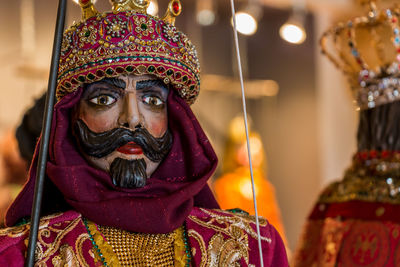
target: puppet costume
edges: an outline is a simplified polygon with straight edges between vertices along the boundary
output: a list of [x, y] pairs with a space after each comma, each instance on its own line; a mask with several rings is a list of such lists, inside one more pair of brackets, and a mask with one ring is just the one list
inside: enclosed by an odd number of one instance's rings
[[396, 153], [371, 151], [369, 152], [357, 153], [354, 157], [352, 166], [348, 169], [343, 180], [330, 185], [324, 190], [312, 211], [305, 226], [305, 230], [301, 239], [300, 247], [296, 253], [296, 266], [400, 266], [400, 198], [398, 191], [400, 184], [400, 155]]
[[[74, 210], [41, 218], [38, 240], [35, 257], [37, 266], [185, 266], [234, 266], [238, 264], [242, 266], [260, 266], [258, 255], [252, 251], [258, 251], [257, 244], [257, 234], [255, 228], [255, 218], [246, 214], [198, 208], [193, 208], [183, 226], [168, 234], [154, 234], [132, 233], [116, 228], [100, 226], [84, 218]], [[0, 230], [0, 266], [22, 266], [24, 261], [24, 250], [26, 250], [29, 231], [29, 224], [23, 225]], [[274, 228], [268, 225], [267, 220], [261, 220], [262, 238], [265, 266], [287, 266], [285, 251], [278, 234]]]
[[[368, 16], [356, 18], [345, 24], [341, 24], [324, 34], [321, 42], [323, 51], [348, 76], [354, 96], [361, 111], [357, 138], [358, 150], [353, 157], [353, 162], [346, 172], [342, 180], [331, 184], [322, 192], [307, 221], [294, 260], [294, 267], [311, 266], [349, 266], [353, 267], [366, 266], [400, 266], [400, 153], [400, 139], [398, 123], [400, 118], [399, 85], [400, 41], [399, 14], [398, 9], [377, 10], [374, 1], [370, 1], [370, 12]], [[331, 38], [336, 46], [334, 53], [328, 50], [327, 42]]]
[[[99, 14], [90, 1], [80, 0], [84, 20], [72, 26], [65, 32], [61, 52], [57, 92], [58, 101], [54, 108], [45, 186], [42, 208], [42, 214], [49, 215], [41, 220], [36, 255], [36, 265], [41, 266], [68, 264], [75, 266], [210, 266], [259, 266], [259, 259], [254, 219], [250, 216], [220, 210], [207, 184], [208, 179], [215, 169], [218, 159], [189, 106], [199, 93], [200, 79], [199, 75], [200, 69], [195, 48], [184, 34], [178, 31], [173, 24], [175, 18], [181, 11], [180, 1], [174, 0], [170, 2], [167, 13], [163, 19], [146, 14], [148, 1], [113, 1], [113, 11]], [[132, 74], [137, 75], [152, 74], [171, 87], [167, 98], [168, 126], [173, 138], [173, 144], [168, 154], [142, 188], [121, 188], [113, 184], [108, 173], [89, 165], [79, 151], [71, 129], [71, 111], [79, 102], [86, 84], [112, 77]], [[24, 218], [30, 216], [38, 156], [37, 151], [33, 159], [28, 181], [7, 213], [6, 224], [11, 227], [0, 231], [0, 265], [21, 266], [26, 249], [29, 225], [13, 226]], [[273, 227], [265, 220], [261, 220], [262, 247], [265, 266], [287, 266], [286, 254], [281, 239]]]

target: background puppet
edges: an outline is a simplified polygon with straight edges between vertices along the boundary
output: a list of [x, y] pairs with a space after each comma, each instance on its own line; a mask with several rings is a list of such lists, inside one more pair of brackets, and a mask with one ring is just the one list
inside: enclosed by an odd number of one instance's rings
[[[229, 134], [225, 149], [222, 165], [222, 175], [214, 180], [213, 187], [216, 198], [221, 208], [226, 209], [240, 208], [254, 214], [254, 209], [249, 167], [247, 146], [244, 126], [243, 115], [238, 115], [230, 122], [229, 129]], [[286, 244], [286, 240], [279, 207], [275, 197], [275, 190], [273, 186], [267, 179], [267, 159], [263, 144], [260, 135], [252, 128], [250, 122], [250, 144], [252, 156], [252, 165], [255, 184], [257, 203], [260, 203], [258, 210], [259, 215], [266, 218], [275, 227]]]
[[[334, 63], [348, 76], [354, 96], [360, 109], [359, 127], [357, 136], [358, 148], [350, 168], [346, 171], [343, 179], [328, 186], [321, 194], [309, 217], [298, 249], [295, 256], [295, 266], [398, 266], [400, 262], [400, 153], [400, 137], [399, 133], [400, 109], [399, 95], [400, 77], [400, 45], [399, 8], [377, 10], [374, 1], [368, 1], [370, 9], [368, 16], [356, 18], [346, 23], [342, 23], [325, 33], [321, 40], [323, 50]], [[333, 41], [334, 46], [330, 46], [329, 40]]]
[[[193, 103], [200, 90], [199, 64], [195, 48], [187, 37], [173, 26], [175, 18], [182, 11], [179, 0], [172, 0], [163, 19], [146, 14], [147, 1], [112, 1], [114, 12], [98, 13], [90, 0], [81, 1], [83, 20], [67, 29], [64, 35], [58, 78], [57, 96], [59, 100], [54, 109], [46, 184], [42, 212], [50, 215], [42, 219], [36, 251], [36, 263], [47, 265], [75, 264], [79, 265], [140, 266], [239, 265], [259, 266], [254, 217], [214, 209], [219, 207], [206, 183], [215, 168], [217, 159], [209, 142], [188, 105]], [[0, 265], [18, 266], [22, 264], [29, 223], [5, 229], [0, 232]], [[285, 251], [277, 231], [265, 220], [261, 220], [263, 257], [265, 266], [288, 266]], [[37, 159], [35, 154], [27, 184], [9, 210], [6, 219], [7, 226], [14, 225], [30, 214]]]

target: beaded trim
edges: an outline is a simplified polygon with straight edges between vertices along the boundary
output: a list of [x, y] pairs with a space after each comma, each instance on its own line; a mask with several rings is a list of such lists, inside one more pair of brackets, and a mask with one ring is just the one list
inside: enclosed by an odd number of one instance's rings
[[185, 223], [183, 226], [183, 237], [185, 246], [186, 260], [186, 267], [190, 267], [191, 265], [191, 253], [189, 244], [188, 235]]
[[108, 264], [105, 257], [99, 247], [97, 243], [95, 242], [94, 237], [94, 229], [90, 229], [89, 225], [88, 224], [88, 220], [85, 218], [83, 218], [83, 221], [86, 229], [89, 235], [89, 238], [92, 243], [92, 244], [96, 251], [99, 258], [104, 266], [109, 267], [107, 266], [112, 266]]
[[73, 25], [64, 33], [58, 74], [57, 98], [60, 99], [67, 94], [73, 92], [85, 83], [95, 82], [107, 77], [116, 77], [120, 75], [126, 75], [133, 74], [137, 75], [148, 74], [154, 75], [163, 80], [166, 84], [170, 84], [187, 103], [191, 104], [195, 101], [200, 89], [200, 67], [196, 50], [194, 46], [185, 34], [177, 30], [176, 27], [154, 16], [133, 11], [116, 13], [108, 12], [94, 16], [83, 22]]
[[380, 151], [373, 150], [369, 151], [364, 151], [356, 153], [353, 160], [353, 165], [351, 169], [353, 172], [357, 172], [360, 175], [368, 175], [380, 177], [400, 177], [400, 151]]
[[400, 204], [400, 151], [373, 151], [364, 151], [356, 153], [353, 159], [353, 164], [346, 172], [343, 180], [329, 185], [320, 196], [320, 203], [344, 202], [354, 200], [395, 204]]
[[362, 70], [359, 75], [360, 85], [359, 89], [356, 91], [357, 95], [356, 96], [357, 102], [361, 109], [373, 108], [380, 105], [392, 102], [396, 100], [400, 99], [399, 86], [400, 88], [400, 76], [399, 63], [395, 62], [387, 68], [382, 68], [383, 71], [378, 76], [374, 71], [370, 70]]

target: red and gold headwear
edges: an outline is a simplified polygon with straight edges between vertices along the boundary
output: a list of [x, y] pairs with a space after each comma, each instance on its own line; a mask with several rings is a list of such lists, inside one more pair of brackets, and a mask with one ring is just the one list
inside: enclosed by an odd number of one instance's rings
[[181, 13], [181, 5], [179, 0], [171, 0], [164, 18], [160, 18], [147, 14], [146, 10], [149, 4], [149, 0], [111, 0], [113, 7], [112, 12], [98, 13], [91, 0], [79, 0], [82, 10], [82, 21], [73, 25], [65, 31], [62, 45], [58, 76], [57, 96], [59, 100], [65, 95], [74, 91], [83, 84], [98, 81], [106, 77], [115, 77], [125, 74], [133, 74], [137, 75], [152, 74], [163, 80], [167, 84], [172, 84], [174, 89], [187, 103], [192, 104], [198, 95], [200, 87], [200, 68], [195, 47], [184, 33], [178, 31], [174, 25], [175, 17]]

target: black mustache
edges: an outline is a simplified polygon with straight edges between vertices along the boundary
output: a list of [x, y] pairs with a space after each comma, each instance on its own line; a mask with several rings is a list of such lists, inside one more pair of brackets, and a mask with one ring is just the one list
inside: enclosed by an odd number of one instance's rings
[[117, 128], [99, 133], [92, 132], [83, 121], [79, 119], [74, 123], [74, 132], [78, 140], [80, 148], [87, 154], [97, 158], [101, 158], [113, 152], [118, 148], [130, 142], [134, 142], [142, 148], [144, 155], [154, 162], [160, 162], [168, 153], [172, 145], [172, 136], [169, 130], [160, 138], [153, 137], [144, 127], [139, 127], [133, 131], [126, 128]]

